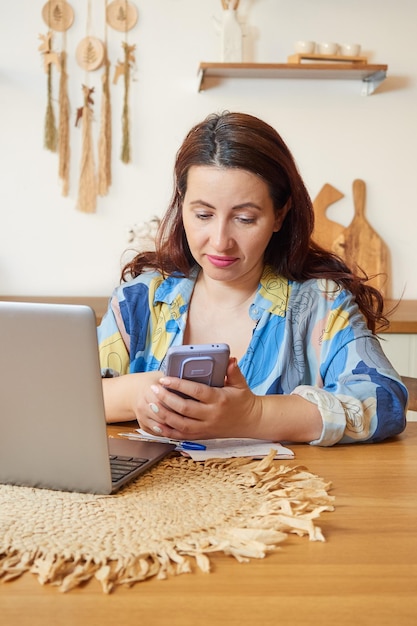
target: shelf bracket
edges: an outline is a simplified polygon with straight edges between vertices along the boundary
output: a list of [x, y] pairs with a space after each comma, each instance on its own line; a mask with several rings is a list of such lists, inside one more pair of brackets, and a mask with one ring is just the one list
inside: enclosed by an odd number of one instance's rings
[[386, 71], [381, 70], [376, 72], [369, 76], [362, 79], [362, 95], [365, 96], [371, 95], [386, 78]]
[[199, 68], [197, 76], [197, 91], [199, 92], [203, 90], [204, 88], [203, 84], [204, 82], [204, 70], [201, 68]]

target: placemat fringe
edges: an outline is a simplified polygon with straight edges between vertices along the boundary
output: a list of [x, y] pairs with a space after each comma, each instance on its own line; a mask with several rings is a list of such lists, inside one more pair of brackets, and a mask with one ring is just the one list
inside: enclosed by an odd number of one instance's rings
[[331, 484], [300, 466], [275, 465], [273, 449], [270, 455], [259, 461], [245, 459], [211, 460], [201, 464], [182, 457], [174, 457], [164, 460], [139, 479], [114, 496], [100, 496], [0, 485], [0, 579], [8, 583], [28, 571], [36, 576], [40, 584], [56, 585], [60, 591], [66, 592], [93, 579], [97, 580], [106, 594], [119, 585], [131, 585], [150, 578], [162, 579], [199, 570], [210, 573], [210, 555], [217, 552], [232, 556], [239, 562], [263, 558], [285, 540], [289, 533], [307, 537], [312, 541], [325, 541], [323, 534], [315, 522], [323, 512], [333, 510], [333, 496], [329, 495]]

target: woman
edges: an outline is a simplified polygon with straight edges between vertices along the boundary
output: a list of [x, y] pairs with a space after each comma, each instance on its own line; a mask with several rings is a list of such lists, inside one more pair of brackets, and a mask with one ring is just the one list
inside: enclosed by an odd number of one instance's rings
[[[146, 431], [178, 439], [196, 439], [220, 437], [244, 437], [309, 443], [327, 446], [337, 443], [380, 441], [405, 429], [406, 389], [384, 354], [374, 332], [385, 323], [382, 295], [344, 265], [340, 259], [316, 245], [311, 238], [314, 218], [312, 204], [290, 151], [273, 128], [253, 116], [230, 112], [211, 116], [190, 130], [177, 154], [173, 197], [157, 234], [156, 251], [139, 253], [123, 270], [122, 283], [115, 291], [99, 330], [101, 365], [106, 372], [103, 383], [107, 421], [137, 420]], [[229, 344], [232, 352], [223, 389], [163, 375], [166, 352], [171, 345], [223, 342]], [[171, 390], [192, 396], [188, 400]]]

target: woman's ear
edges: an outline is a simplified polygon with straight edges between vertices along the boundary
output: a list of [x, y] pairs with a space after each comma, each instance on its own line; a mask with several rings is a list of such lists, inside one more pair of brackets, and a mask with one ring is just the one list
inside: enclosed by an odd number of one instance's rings
[[273, 232], [278, 232], [281, 228], [284, 220], [287, 214], [291, 207], [292, 201], [290, 197], [288, 200], [282, 208], [278, 210], [275, 219]]

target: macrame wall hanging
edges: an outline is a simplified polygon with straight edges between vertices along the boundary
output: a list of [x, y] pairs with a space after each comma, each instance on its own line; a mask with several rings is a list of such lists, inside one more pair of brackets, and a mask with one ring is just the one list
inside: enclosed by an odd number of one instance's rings
[[[86, 26], [86, 36], [76, 45], [75, 56], [76, 64], [85, 72], [81, 87], [83, 100], [81, 106], [76, 109], [74, 126], [81, 128], [81, 147], [77, 207], [81, 212], [92, 213], [96, 211], [97, 195], [106, 196], [112, 183], [111, 155], [112, 151], [112, 115], [110, 81], [111, 64], [108, 53], [107, 28], [124, 33], [123, 50], [125, 60], [116, 62], [114, 84], [120, 76], [124, 77], [124, 88], [122, 131], [122, 152], [121, 159], [125, 164], [131, 161], [129, 118], [129, 87], [131, 79], [131, 71], [135, 63], [134, 52], [135, 46], [128, 43], [127, 34], [137, 23], [137, 8], [126, 0], [103, 1], [104, 41], [93, 34], [92, 7], [97, 11], [98, 2], [87, 0]], [[66, 32], [74, 22], [74, 12], [67, 0], [48, 0], [42, 9], [42, 16], [49, 29], [48, 33], [39, 35], [41, 42], [39, 49], [42, 55], [44, 68], [47, 75], [47, 102], [44, 126], [44, 148], [59, 153], [59, 176], [62, 181], [62, 195], [67, 196], [69, 192], [70, 150], [70, 120], [71, 112], [68, 94], [67, 49]], [[97, 121], [94, 111], [95, 101], [101, 94], [101, 110], [97, 149], [98, 155], [98, 172], [96, 167], [93, 125]], [[54, 109], [53, 80], [55, 72], [60, 72], [58, 103], [58, 126]], [[90, 83], [91, 73], [103, 68], [100, 95]], [[61, 51], [57, 52], [54, 48], [57, 35], [61, 36]]]
[[124, 34], [124, 41], [122, 41], [123, 55], [123, 60], [117, 63], [113, 81], [116, 84], [121, 75], [124, 79], [124, 95], [122, 119], [122, 136], [121, 161], [125, 163], [129, 163], [131, 159], [130, 136], [129, 89], [131, 78], [131, 71], [135, 65], [135, 58], [134, 53], [136, 46], [128, 43], [127, 33], [134, 27], [137, 21], [137, 11], [135, 6], [126, 0], [114, 0], [108, 5], [106, 16], [107, 22], [110, 27]]

